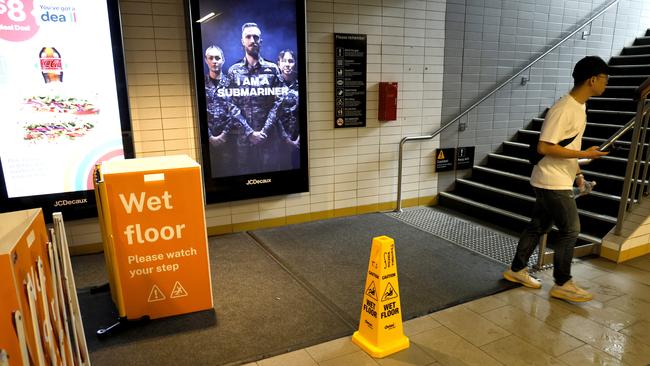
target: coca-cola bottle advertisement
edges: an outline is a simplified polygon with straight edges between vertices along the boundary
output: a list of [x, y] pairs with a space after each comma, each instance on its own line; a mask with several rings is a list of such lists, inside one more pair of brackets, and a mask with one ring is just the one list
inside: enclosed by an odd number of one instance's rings
[[57, 49], [53, 47], [43, 47], [39, 53], [41, 73], [42, 73], [45, 83], [56, 82], [63, 82], [63, 72], [61, 56]]

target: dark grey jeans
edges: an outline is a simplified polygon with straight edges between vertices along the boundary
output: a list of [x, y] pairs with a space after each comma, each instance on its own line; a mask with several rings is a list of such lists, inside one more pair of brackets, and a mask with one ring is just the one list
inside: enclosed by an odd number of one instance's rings
[[557, 227], [559, 232], [554, 245], [554, 268], [553, 273], [556, 284], [560, 286], [572, 278], [571, 273], [571, 264], [575, 244], [580, 231], [580, 225], [576, 202], [571, 190], [548, 190], [534, 187], [536, 198], [531, 220], [524, 231], [519, 241], [511, 267], [512, 271], [518, 271], [527, 266], [528, 260], [538, 245], [540, 237], [545, 233], [549, 232], [554, 223]]

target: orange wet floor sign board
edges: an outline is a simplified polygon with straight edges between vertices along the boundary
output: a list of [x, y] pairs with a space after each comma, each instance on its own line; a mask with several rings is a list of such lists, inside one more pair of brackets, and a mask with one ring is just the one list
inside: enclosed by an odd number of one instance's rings
[[152, 319], [213, 308], [211, 280], [208, 255], [206, 226], [200, 166], [188, 156], [179, 155], [103, 162], [100, 168], [99, 196], [101, 201], [99, 209], [103, 227], [104, 244], [112, 294], [120, 315], [133, 320], [147, 315]]
[[359, 328], [352, 336], [352, 341], [372, 357], [382, 358], [409, 347], [409, 339], [404, 335], [403, 330], [396, 261], [394, 240], [386, 235], [373, 238], [366, 283], [364, 289], [364, 293]]

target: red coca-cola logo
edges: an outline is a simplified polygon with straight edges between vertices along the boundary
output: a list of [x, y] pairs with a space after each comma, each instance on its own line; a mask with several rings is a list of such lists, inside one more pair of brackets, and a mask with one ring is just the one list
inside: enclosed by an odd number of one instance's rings
[[27, 40], [33, 37], [38, 31], [39, 27], [36, 22], [36, 18], [32, 15], [33, 7], [33, 0], [0, 0], [0, 38], [8, 41], [19, 42]]
[[41, 58], [40, 60], [40, 64], [41, 70], [46, 71], [61, 71], [62, 69], [62, 63], [60, 58]]

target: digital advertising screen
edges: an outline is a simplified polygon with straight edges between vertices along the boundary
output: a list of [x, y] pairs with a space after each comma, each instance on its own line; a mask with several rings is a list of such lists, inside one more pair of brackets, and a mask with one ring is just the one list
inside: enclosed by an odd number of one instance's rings
[[208, 203], [308, 191], [306, 101], [306, 67], [304, 2], [300, 0], [253, 0], [236, 2], [224, 0], [190, 0], [189, 8], [195, 80], [206, 197]]
[[0, 140], [0, 211], [10, 211], [42, 206], [47, 218], [51, 212], [63, 212], [66, 218], [96, 217], [93, 177], [94, 165], [103, 161], [133, 156], [118, 5], [116, 0], [0, 0], [0, 110], [2, 114]]

